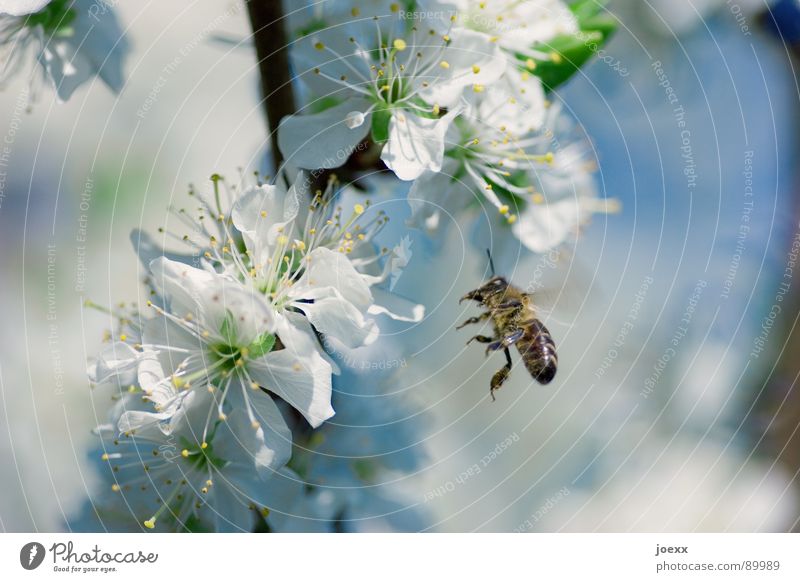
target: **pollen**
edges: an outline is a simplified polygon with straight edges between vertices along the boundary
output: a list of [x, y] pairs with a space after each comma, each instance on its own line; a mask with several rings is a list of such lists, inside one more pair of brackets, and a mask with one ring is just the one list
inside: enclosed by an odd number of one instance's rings
[[396, 50], [401, 52], [407, 49], [407, 43], [402, 39], [398, 39], [393, 40], [393, 45]]
[[473, 73], [476, 74], [480, 73], [481, 68], [477, 65], [473, 65], [472, 68]]
[[121, 334], [120, 336], [120, 340], [124, 342], [127, 340], [127, 335], [125, 334]]
[[260, 215], [262, 218], [266, 218], [268, 214], [266, 210], [262, 210], [260, 213]]
[[365, 210], [364, 206], [360, 204], [355, 204], [354, 208], [355, 214], [359, 215], [363, 214]]
[[437, 116], [440, 114], [440, 107], [438, 104], [434, 104], [432, 111], [433, 114]]
[[473, 87], [473, 91], [476, 93], [481, 93], [485, 90], [485, 86], [481, 84], [474, 84]]
[[449, 69], [450, 67], [450, 65], [448, 61], [444, 61], [444, 60], [440, 62], [440, 67], [444, 69]]

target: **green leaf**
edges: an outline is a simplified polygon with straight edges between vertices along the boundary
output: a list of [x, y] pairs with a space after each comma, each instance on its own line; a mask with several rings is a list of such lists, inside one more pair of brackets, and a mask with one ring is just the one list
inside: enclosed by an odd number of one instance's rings
[[[533, 49], [557, 55], [555, 60], [537, 60], [534, 72], [542, 81], [547, 90], [551, 91], [567, 81], [603, 47], [616, 30], [616, 21], [602, 9], [605, 2], [594, 0], [579, 0], [570, 4], [570, 8], [578, 21], [579, 32], [573, 35], [562, 35], [548, 42], [536, 45]], [[526, 61], [521, 55], [519, 60]]]
[[270, 352], [276, 344], [276, 336], [273, 334], [264, 333], [255, 340], [248, 348], [250, 357], [254, 358], [258, 358]]
[[388, 141], [389, 135], [389, 125], [393, 111], [389, 108], [384, 109], [375, 109], [372, 113], [372, 124], [371, 131], [373, 141], [379, 144], [382, 144]]

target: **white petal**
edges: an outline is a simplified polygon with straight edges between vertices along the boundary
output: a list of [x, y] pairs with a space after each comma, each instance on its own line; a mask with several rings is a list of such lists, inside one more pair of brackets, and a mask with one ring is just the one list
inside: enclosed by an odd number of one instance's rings
[[[369, 132], [371, 116], [368, 102], [361, 99], [352, 99], [317, 114], [287, 116], [280, 122], [278, 140], [280, 149], [287, 162], [299, 167], [308, 169], [331, 168], [341, 166], [347, 159]], [[364, 111], [365, 118], [362, 124], [353, 128], [349, 127], [347, 119], [354, 109]]]
[[[292, 438], [291, 432], [271, 396], [260, 391], [255, 391], [238, 383], [232, 383], [228, 390], [233, 390], [231, 397], [232, 412], [228, 415], [224, 430], [219, 430], [214, 439], [214, 451], [219, 457], [229, 461], [234, 460], [254, 467], [260, 478], [267, 478], [284, 466], [291, 456]], [[254, 429], [246, 412], [242, 390], [249, 390], [248, 399], [259, 427]]]
[[334, 414], [331, 404], [331, 366], [319, 353], [317, 348], [312, 344], [317, 342], [305, 332], [297, 329], [290, 322], [290, 318], [279, 320], [278, 334], [286, 349], [271, 352], [258, 360], [248, 363], [248, 371], [252, 377], [260, 386], [277, 395], [300, 412], [315, 429]]
[[128, 344], [120, 341], [116, 341], [104, 347], [91, 368], [90, 381], [97, 383], [102, 383], [116, 378], [121, 385], [130, 384], [135, 378], [136, 370], [141, 354]]
[[6, 14], [14, 16], [21, 16], [31, 14], [38, 12], [48, 4], [52, 0], [2, 0], [0, 3], [0, 14]]
[[328, 288], [331, 294], [327, 297], [318, 297], [311, 303], [294, 303], [295, 307], [302, 310], [317, 330], [325, 336], [334, 337], [350, 348], [355, 348], [370, 344], [376, 340], [379, 333], [379, 329], [373, 320], [367, 320], [362, 313], [351, 303], [342, 298], [334, 288]]
[[381, 158], [392, 171], [402, 180], [415, 180], [427, 170], [437, 173], [441, 170], [445, 148], [444, 139], [447, 128], [456, 114], [456, 110], [452, 110], [441, 119], [427, 119], [406, 111], [398, 112], [392, 116], [389, 126], [389, 139], [383, 150]]
[[69, 24], [73, 32], [68, 36], [57, 36], [52, 38], [44, 48], [39, 58], [56, 89], [59, 100], [66, 102], [78, 86], [95, 76], [99, 76], [113, 91], [118, 92], [122, 87], [124, 80], [122, 68], [129, 47], [112, 9], [96, 3], [96, 0], [76, 0], [74, 5], [75, 19]]
[[375, 298], [375, 304], [371, 306], [368, 312], [375, 315], [381, 314], [386, 315], [395, 320], [409, 322], [419, 322], [424, 318], [425, 312], [425, 307], [394, 294], [379, 288], [373, 288], [373, 294]]
[[451, 34], [452, 40], [441, 57], [451, 65], [446, 69], [437, 69], [439, 78], [429, 82], [429, 86], [420, 91], [420, 96], [429, 103], [436, 103], [443, 107], [451, 107], [457, 104], [465, 88], [477, 86], [487, 87], [498, 80], [506, 69], [507, 58], [495, 43], [491, 42], [486, 34], [464, 29], [456, 29]]
[[[252, 251], [255, 264], [263, 265], [271, 256], [277, 237], [282, 234], [289, 237], [293, 236], [294, 220], [297, 216], [299, 208], [298, 192], [294, 186], [287, 192], [275, 185], [264, 185], [259, 187], [251, 187], [244, 191], [233, 206], [232, 219], [235, 227], [242, 232], [248, 249]], [[302, 173], [296, 180], [302, 180]]]
[[372, 304], [372, 297], [369, 286], [345, 254], [322, 247], [316, 249], [307, 255], [304, 273], [290, 291], [290, 296], [295, 299], [312, 299], [331, 296], [329, 292], [324, 289], [331, 287], [337, 290], [340, 296], [363, 312]]

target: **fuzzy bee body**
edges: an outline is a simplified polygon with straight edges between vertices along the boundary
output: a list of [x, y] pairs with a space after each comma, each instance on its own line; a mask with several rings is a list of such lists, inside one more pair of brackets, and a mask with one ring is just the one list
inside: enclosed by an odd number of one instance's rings
[[457, 328], [491, 319], [494, 329], [494, 337], [478, 335], [470, 339], [467, 343], [474, 341], [487, 344], [487, 353], [503, 349], [506, 357], [506, 365], [493, 376], [490, 385], [490, 393], [494, 400], [494, 393], [508, 378], [512, 365], [510, 347], [515, 345], [526, 368], [533, 378], [542, 384], [547, 384], [553, 380], [557, 370], [557, 356], [555, 344], [550, 333], [545, 326], [536, 316], [531, 295], [523, 292], [501, 276], [495, 276], [479, 288], [471, 291], [462, 297], [461, 301], [474, 300], [486, 309], [480, 316], [470, 318]]

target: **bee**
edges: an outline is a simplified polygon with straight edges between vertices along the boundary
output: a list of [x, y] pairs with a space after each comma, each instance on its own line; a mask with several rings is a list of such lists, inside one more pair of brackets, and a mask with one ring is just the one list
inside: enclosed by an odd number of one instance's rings
[[455, 329], [460, 329], [470, 324], [480, 323], [488, 319], [492, 320], [494, 331], [494, 337], [476, 335], [467, 342], [467, 346], [474, 341], [487, 344], [486, 354], [503, 349], [506, 359], [506, 365], [495, 373], [490, 382], [490, 394], [495, 401], [494, 392], [502, 386], [509, 376], [512, 368], [510, 346], [516, 346], [526, 368], [533, 378], [543, 385], [551, 382], [556, 374], [558, 360], [554, 341], [548, 329], [536, 316], [532, 295], [523, 292], [503, 277], [494, 274], [494, 267], [489, 256], [493, 277], [480, 287], [464, 295], [459, 301], [472, 300], [477, 302], [486, 309], [481, 315], [469, 318]]

